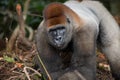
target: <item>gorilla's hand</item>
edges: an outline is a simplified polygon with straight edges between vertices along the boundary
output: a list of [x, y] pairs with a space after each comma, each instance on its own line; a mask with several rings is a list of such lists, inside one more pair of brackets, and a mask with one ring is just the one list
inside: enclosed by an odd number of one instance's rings
[[58, 80], [87, 80], [76, 70], [72, 71], [74, 72], [68, 72], [64, 74], [60, 77], [59, 76]]

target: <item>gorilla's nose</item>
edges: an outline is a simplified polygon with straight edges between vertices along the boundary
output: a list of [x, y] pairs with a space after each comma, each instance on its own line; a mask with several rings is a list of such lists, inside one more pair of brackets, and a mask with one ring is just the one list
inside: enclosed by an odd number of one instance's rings
[[55, 42], [57, 45], [61, 45], [62, 43], [62, 36], [58, 36], [55, 38]]
[[57, 36], [56, 39], [58, 41], [62, 41], [62, 37], [61, 36]]

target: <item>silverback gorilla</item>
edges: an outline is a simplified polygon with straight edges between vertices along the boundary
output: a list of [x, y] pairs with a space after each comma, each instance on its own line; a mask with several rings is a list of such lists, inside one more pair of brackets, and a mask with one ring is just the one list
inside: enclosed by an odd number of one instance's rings
[[[104, 7], [100, 2], [96, 1], [84, 1], [80, 2], [75, 0], [73, 1], [68, 1], [63, 4], [58, 2], [52, 3], [45, 7], [44, 11], [43, 12], [43, 20], [40, 25], [37, 32], [36, 37], [36, 44], [39, 54], [52, 78], [52, 80], [96, 80], [96, 48], [98, 48], [104, 53], [108, 60], [111, 67], [111, 69], [113, 76], [116, 80], [120, 80], [120, 33], [118, 25], [115, 21], [111, 15]], [[44, 71], [40, 65], [41, 70], [44, 75]]]

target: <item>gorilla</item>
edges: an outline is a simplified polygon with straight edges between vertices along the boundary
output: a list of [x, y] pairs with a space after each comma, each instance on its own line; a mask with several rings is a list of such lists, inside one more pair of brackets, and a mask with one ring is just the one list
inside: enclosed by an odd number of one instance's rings
[[[36, 46], [39, 54], [51, 77], [52, 77], [52, 80], [96, 80], [96, 49], [98, 48], [101, 52], [105, 54], [106, 58], [107, 58], [111, 68], [112, 74], [115, 79], [116, 80], [120, 80], [120, 33], [118, 24], [117, 24], [112, 16], [107, 10], [100, 2], [96, 1], [83, 1], [81, 2], [73, 0], [74, 1], [68, 1], [63, 4], [64, 3], [55, 2], [48, 5], [44, 8], [43, 13], [43, 20], [40, 24], [37, 31], [36, 36]], [[44, 70], [42, 66], [39, 64], [41, 71], [44, 75], [46, 75]]]

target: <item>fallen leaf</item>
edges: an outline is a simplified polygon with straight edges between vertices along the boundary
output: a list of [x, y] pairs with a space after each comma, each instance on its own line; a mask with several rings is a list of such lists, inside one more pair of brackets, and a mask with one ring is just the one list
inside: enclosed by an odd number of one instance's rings
[[17, 67], [22, 68], [23, 67], [23, 63], [16, 63], [16, 65]]

